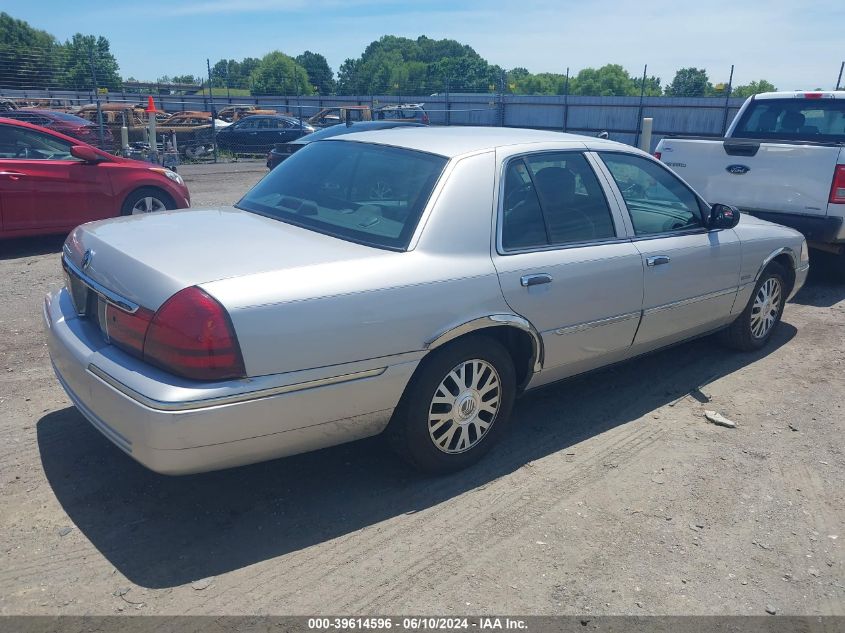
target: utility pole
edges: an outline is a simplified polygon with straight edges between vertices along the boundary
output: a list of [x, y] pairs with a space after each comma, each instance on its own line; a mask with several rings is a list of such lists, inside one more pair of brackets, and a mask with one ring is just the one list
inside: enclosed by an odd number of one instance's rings
[[212, 133], [213, 155], [214, 164], [218, 162], [218, 153], [216, 139], [216, 121], [217, 115], [213, 100], [213, 95], [211, 79], [211, 72], [210, 61], [207, 57], [207, 68], [209, 92], [209, 99], [211, 115]]
[[89, 61], [93, 84], [94, 91], [96, 96], [98, 127], [98, 133], [100, 148], [105, 149], [102, 111], [95, 66], [94, 61], [93, 46], [89, 48]]

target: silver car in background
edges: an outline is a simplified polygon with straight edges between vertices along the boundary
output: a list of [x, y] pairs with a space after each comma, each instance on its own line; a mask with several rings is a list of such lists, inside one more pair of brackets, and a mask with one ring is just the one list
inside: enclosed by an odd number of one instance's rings
[[801, 234], [704, 201], [676, 175], [647, 154], [619, 143], [552, 132], [494, 128], [400, 128], [342, 136], [309, 144], [264, 178], [233, 208], [169, 212], [90, 223], [77, 228], [65, 242], [63, 260], [68, 286], [47, 296], [43, 309], [49, 348], [58, 379], [82, 414], [118, 447], [154, 471], [173, 474], [214, 470], [307, 451], [387, 432], [395, 449], [426, 472], [453, 472], [479, 459], [506, 429], [515, 397], [524, 391], [718, 330], [736, 349], [755, 350], [766, 344], [782, 315], [785, 303], [803, 284], [809, 268], [806, 245]]

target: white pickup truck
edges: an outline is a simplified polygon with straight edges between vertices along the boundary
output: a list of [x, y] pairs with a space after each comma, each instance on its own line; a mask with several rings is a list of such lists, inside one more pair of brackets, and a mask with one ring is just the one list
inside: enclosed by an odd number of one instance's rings
[[688, 137], [666, 137], [657, 144], [655, 156], [681, 176], [709, 201], [733, 205], [743, 212], [796, 229], [804, 234], [810, 247], [835, 255], [837, 272], [845, 279], [845, 91], [832, 92], [777, 92], [758, 94], [745, 101], [723, 139]]

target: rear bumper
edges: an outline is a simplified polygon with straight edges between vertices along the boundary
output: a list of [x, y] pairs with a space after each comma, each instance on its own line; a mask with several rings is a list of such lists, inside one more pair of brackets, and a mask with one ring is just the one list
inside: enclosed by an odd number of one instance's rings
[[845, 242], [845, 218], [834, 216], [817, 216], [741, 209], [742, 212], [764, 220], [792, 228], [802, 233], [809, 242], [818, 242], [827, 244]]
[[[401, 362], [378, 369], [346, 373], [339, 367], [320, 370], [327, 376], [302, 382], [302, 376], [277, 375], [277, 386], [268, 390], [265, 379], [233, 381], [231, 385], [216, 383], [207, 386], [196, 382], [187, 390], [156, 378], [163, 373], [139, 368], [143, 364], [106, 344], [94, 326], [74, 314], [66, 289], [47, 296], [43, 313], [49, 351], [57, 378], [75, 406], [91, 424], [123, 451], [151, 470], [165, 474], [186, 474], [221, 469], [314, 450], [381, 433], [418, 362]], [[131, 376], [146, 371], [143, 382], [130, 386]], [[243, 383], [261, 385], [260, 389], [245, 392]], [[161, 394], [174, 394], [170, 400]]]

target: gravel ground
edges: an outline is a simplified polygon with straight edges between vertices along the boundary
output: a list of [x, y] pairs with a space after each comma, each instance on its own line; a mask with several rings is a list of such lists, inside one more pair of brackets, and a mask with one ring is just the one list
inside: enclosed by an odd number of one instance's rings
[[[787, 308], [784, 321], [765, 352], [734, 354], [707, 338], [529, 394], [516, 404], [513, 429], [480, 465], [453, 476], [429, 480], [412, 473], [387, 453], [379, 438], [268, 463], [200, 476], [168, 478], [146, 471], [109, 443], [75, 411], [53, 377], [41, 331], [40, 304], [46, 290], [60, 286], [59, 238], [0, 242], [0, 550], [0, 614], [502, 614], [766, 614], [845, 614], [845, 458], [842, 453], [845, 390], [845, 290], [814, 271], [808, 285]], [[197, 206], [232, 203], [266, 171], [258, 162], [182, 168]], [[736, 430], [706, 423], [703, 410], [714, 409], [738, 423]]]

